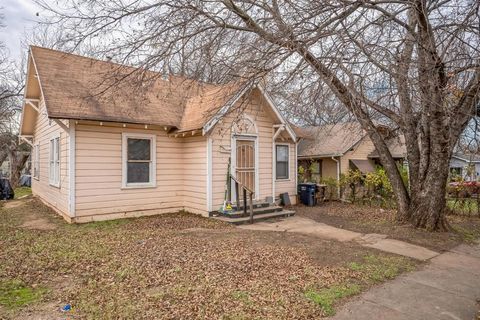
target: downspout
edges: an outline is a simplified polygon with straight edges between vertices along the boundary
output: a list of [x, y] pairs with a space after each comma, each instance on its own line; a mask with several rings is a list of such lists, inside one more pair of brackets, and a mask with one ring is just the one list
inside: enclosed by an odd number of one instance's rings
[[275, 190], [276, 178], [275, 180], [276, 172], [276, 160], [275, 147], [275, 143], [276, 139], [279, 135], [285, 128], [285, 125], [281, 124], [282, 125], [274, 125], [273, 128], [277, 128], [277, 129], [274, 134], [272, 140], [272, 194], [273, 202], [275, 202]]
[[336, 173], [337, 178], [336, 176], [338, 186], [337, 189], [337, 194], [339, 199], [339, 201], [341, 196], [340, 191], [340, 161], [334, 158], [336, 157], [332, 156], [331, 159], [336, 162], [336, 164], [337, 168]]

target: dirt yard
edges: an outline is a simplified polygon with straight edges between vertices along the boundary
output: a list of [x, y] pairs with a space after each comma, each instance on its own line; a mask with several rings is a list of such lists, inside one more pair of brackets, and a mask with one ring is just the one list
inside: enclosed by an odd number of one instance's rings
[[328, 224], [337, 227], [364, 233], [376, 233], [385, 234], [392, 238], [423, 246], [441, 252], [450, 249], [462, 242], [470, 242], [474, 241], [480, 237], [480, 217], [476, 216], [448, 216], [448, 220], [454, 231], [445, 233], [433, 233], [413, 228], [411, 225], [398, 225], [394, 220], [395, 211], [366, 206], [337, 202], [325, 202], [315, 207], [297, 206], [294, 209], [297, 215], [307, 217], [316, 221]]
[[[210, 319], [312, 319], [333, 314], [336, 307], [350, 297], [374, 285], [416, 268], [418, 264], [408, 259], [364, 248], [352, 243], [329, 241], [291, 233], [259, 232], [241, 230], [220, 222], [185, 213], [170, 214], [153, 217], [76, 225], [69, 225], [35, 199], [27, 198], [2, 204], [0, 210], [0, 319]], [[67, 304], [71, 304], [72, 310], [62, 314], [59, 309]]]

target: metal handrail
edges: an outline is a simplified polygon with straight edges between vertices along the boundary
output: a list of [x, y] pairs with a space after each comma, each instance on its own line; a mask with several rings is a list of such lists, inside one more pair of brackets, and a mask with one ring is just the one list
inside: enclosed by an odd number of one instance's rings
[[232, 174], [230, 174], [230, 178], [240, 185], [243, 188], [247, 190], [247, 192], [252, 193], [253, 193], [255, 192], [246, 186], [241, 182]]
[[[230, 173], [229, 178], [235, 182], [236, 198], [237, 210], [240, 204], [239, 191], [239, 187], [241, 187], [243, 191], [243, 201], [244, 199], [243, 209], [245, 216], [247, 213], [247, 191], [249, 194], [250, 206], [249, 210], [250, 216], [250, 223], [253, 223], [253, 197], [254, 191], [249, 188], [237, 179], [234, 175]], [[228, 199], [231, 203], [231, 187], [229, 182], [228, 187]]]

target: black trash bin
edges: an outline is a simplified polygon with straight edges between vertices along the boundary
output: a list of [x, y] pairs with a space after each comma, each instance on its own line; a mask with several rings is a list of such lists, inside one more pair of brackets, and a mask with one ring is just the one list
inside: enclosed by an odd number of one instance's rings
[[14, 191], [11, 186], [9, 180], [4, 178], [0, 178], [0, 200], [9, 200], [14, 199]]
[[300, 201], [305, 205], [310, 206], [314, 206], [316, 203], [316, 199], [315, 194], [317, 190], [317, 187], [315, 183], [300, 183], [298, 186], [298, 193], [300, 196]]

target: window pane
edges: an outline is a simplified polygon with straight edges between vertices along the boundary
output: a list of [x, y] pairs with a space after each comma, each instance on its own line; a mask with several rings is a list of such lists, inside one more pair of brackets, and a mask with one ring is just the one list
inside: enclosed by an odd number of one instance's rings
[[276, 167], [276, 175], [277, 179], [287, 179], [288, 177], [288, 163], [286, 162], [277, 162]]
[[50, 161], [53, 161], [54, 157], [54, 140], [52, 140], [54, 139], [50, 140], [50, 147], [49, 151]]
[[149, 171], [150, 173], [150, 163], [146, 162], [135, 162], [131, 163], [127, 163], [127, 183], [146, 183], [150, 182], [149, 176], [150, 177]]
[[288, 161], [288, 146], [277, 146], [277, 161]]
[[150, 160], [150, 143], [151, 143], [150, 139], [140, 139], [128, 138], [128, 160]]
[[55, 138], [55, 160], [58, 161], [59, 161], [59, 146], [60, 148], [59, 142], [59, 138]]

